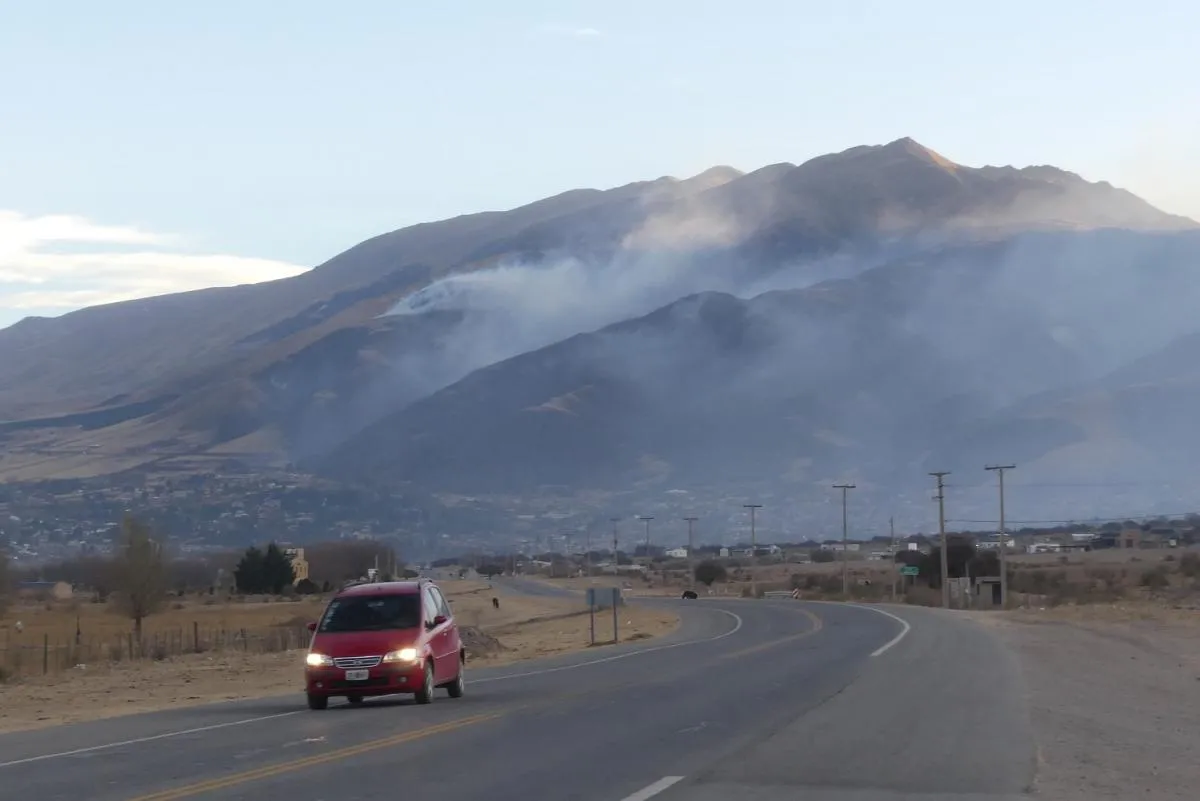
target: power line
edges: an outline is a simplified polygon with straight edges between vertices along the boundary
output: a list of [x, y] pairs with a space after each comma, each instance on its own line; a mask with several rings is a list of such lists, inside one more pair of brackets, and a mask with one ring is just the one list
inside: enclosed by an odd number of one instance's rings
[[[1186, 482], [1045, 482], [1038, 481], [1034, 482], [1015, 482], [1008, 485], [1013, 486], [1037, 488], [1043, 487], [1048, 488], [1101, 488], [1124, 487], [1153, 487], [1176, 486], [1191, 486]], [[965, 484], [947, 483], [946, 487], [961, 489], [988, 489], [987, 485], [980, 483]]]
[[[1023, 524], [1065, 524], [1080, 523], [1121, 522], [1128, 520], [1148, 520], [1200, 516], [1200, 511], [1190, 511], [1181, 513], [1154, 513], [1126, 515], [1111, 517], [1044, 519], [1007, 520], [1006, 523]], [[948, 519], [947, 522], [958, 523], [983, 523], [996, 524], [1001, 521], [993, 519]]]

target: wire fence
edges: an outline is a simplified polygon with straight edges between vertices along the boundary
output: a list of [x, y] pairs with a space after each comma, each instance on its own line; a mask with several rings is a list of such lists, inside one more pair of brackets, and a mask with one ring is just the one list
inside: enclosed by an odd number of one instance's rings
[[190, 626], [144, 633], [140, 641], [131, 633], [106, 637], [72, 637], [66, 640], [45, 634], [32, 636], [9, 632], [0, 646], [0, 681], [59, 674], [83, 665], [109, 664], [136, 661], [160, 661], [189, 654], [238, 652], [262, 654], [280, 652], [307, 647], [311, 635], [305, 625], [278, 625], [254, 629], [207, 628], [194, 623]]

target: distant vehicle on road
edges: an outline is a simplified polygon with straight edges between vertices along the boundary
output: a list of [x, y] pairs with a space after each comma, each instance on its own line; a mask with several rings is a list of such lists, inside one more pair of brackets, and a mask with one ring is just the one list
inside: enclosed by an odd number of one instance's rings
[[305, 683], [309, 709], [325, 710], [331, 697], [346, 697], [351, 704], [360, 704], [365, 697], [409, 693], [421, 704], [432, 703], [436, 687], [444, 687], [452, 698], [462, 697], [465, 691], [464, 676], [465, 654], [457, 625], [443, 593], [432, 580], [363, 583], [344, 588], [329, 602], [319, 622], [308, 624], [313, 635], [306, 658]]
[[685, 590], [682, 594], [682, 599], [698, 599], [698, 595], [695, 591], [691, 590]]

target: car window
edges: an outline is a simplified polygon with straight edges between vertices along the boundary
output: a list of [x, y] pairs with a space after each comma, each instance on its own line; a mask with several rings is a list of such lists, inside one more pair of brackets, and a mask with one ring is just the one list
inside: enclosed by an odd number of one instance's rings
[[419, 597], [413, 594], [377, 596], [354, 596], [334, 599], [326, 610], [318, 630], [324, 633], [388, 630], [416, 628], [420, 625]]
[[426, 623], [431, 624], [436, 616], [439, 612], [437, 603], [428, 586], [423, 592], [424, 600], [424, 619]]
[[435, 586], [430, 588], [437, 603], [439, 614], [441, 614], [448, 618], [452, 617], [450, 606], [439, 588]]

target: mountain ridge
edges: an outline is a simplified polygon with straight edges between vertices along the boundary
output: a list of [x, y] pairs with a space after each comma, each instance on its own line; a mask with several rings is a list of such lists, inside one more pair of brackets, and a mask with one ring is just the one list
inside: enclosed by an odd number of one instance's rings
[[[903, 342], [905, 334], [870, 319], [895, 302], [903, 318], [936, 312], [934, 296], [967, 297], [982, 285], [954, 275], [981, 265], [1001, 277], [984, 287], [1041, 303], [1021, 282], [1088, 282], [1075, 261], [1101, 258], [1113, 246], [1134, 261], [1158, 248], [1156, 259], [1176, 264], [1175, 239], [1199, 227], [1192, 221], [1161, 212], [1128, 192], [1051, 167], [966, 167], [907, 138], [745, 172], [719, 165], [682, 180], [668, 176], [607, 189], [573, 189], [506, 211], [491, 211], [412, 226], [365, 240], [301, 276], [261, 285], [206, 290], [121, 304], [17, 325], [0, 332], [0, 417], [18, 425], [0, 429], [17, 455], [0, 456], [0, 480], [35, 476], [58, 463], [36, 455], [49, 446], [89, 447], [93, 441], [126, 453], [116, 460], [68, 458], [69, 469], [88, 474], [177, 457], [247, 451], [276, 462], [317, 459], [361, 438], [361, 430], [404, 416], [404, 409], [509, 360], [645, 317], [707, 292], [761, 300], [756, 308], [789, 308], [780, 291], [809, 291], [806, 309], [862, 303], [864, 316], [846, 336]], [[530, 403], [543, 414], [580, 417], [606, 397], [617, 406], [642, 402], [622, 383], [568, 385]], [[1040, 305], [1026, 333], [1013, 333], [1031, 348], [1060, 349]], [[122, 422], [72, 435], [60, 420], [85, 411]], [[991, 413], [992, 408], [949, 395], [930, 401], [959, 409], [959, 417]], [[946, 370], [971, 370], [972, 352], [947, 348]], [[851, 442], [854, 438], [823, 424], [803, 436]], [[1022, 260], [1041, 265], [1057, 260], [1043, 278], [1005, 264]], [[432, 301], [404, 316], [395, 311], [422, 293]], [[1041, 387], [1032, 379], [1015, 384], [1010, 395]], [[867, 290], [853, 291], [860, 275], [873, 275]], [[976, 325], [969, 315], [957, 314], [958, 325]], [[663, 455], [642, 454], [659, 466]]]

